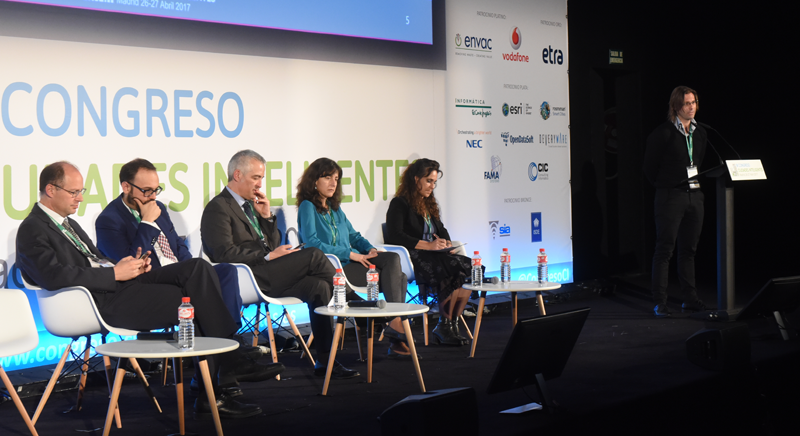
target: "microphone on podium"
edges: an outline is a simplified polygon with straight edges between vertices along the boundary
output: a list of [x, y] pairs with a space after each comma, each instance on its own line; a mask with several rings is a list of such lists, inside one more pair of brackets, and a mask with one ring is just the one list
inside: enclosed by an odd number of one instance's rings
[[499, 278], [497, 277], [484, 277], [482, 283], [487, 284], [499, 284], [500, 282]]
[[383, 300], [372, 300], [374, 301], [366, 300], [354, 300], [347, 303], [350, 308], [375, 308], [382, 309], [386, 307], [386, 302]]

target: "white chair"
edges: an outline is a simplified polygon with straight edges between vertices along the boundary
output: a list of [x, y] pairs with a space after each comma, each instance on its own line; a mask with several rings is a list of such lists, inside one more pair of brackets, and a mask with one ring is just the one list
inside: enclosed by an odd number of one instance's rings
[[[304, 355], [307, 356], [312, 365], [316, 364], [309, 351], [308, 346], [285, 306], [305, 303], [301, 299], [294, 297], [284, 297], [276, 298], [270, 297], [262, 292], [251, 270], [248, 265], [239, 263], [232, 263], [237, 269], [241, 297], [243, 306], [256, 305], [256, 315], [253, 323], [253, 346], [257, 346], [261, 316], [260, 304], [265, 302], [265, 315], [268, 332], [271, 356], [274, 363], [278, 363], [277, 350], [271, 316], [269, 310], [269, 304], [283, 306], [283, 314], [289, 323], [292, 331], [303, 347]], [[213, 264], [203, 250], [201, 248], [200, 257]], [[313, 339], [313, 335], [309, 338], [309, 344]], [[275, 378], [280, 381], [280, 374]]]
[[[400, 256], [403, 272], [407, 275], [409, 283], [415, 282], [416, 280], [413, 267], [408, 250], [403, 246], [397, 245], [383, 244], [380, 246], [387, 251], [396, 252]], [[430, 285], [417, 283], [419, 291], [418, 295], [411, 295], [410, 303], [415, 299], [419, 299], [420, 303], [427, 305], [428, 294], [431, 289]], [[423, 320], [424, 342], [425, 346], [429, 345], [428, 328], [428, 312], [421, 314]], [[451, 241], [453, 246], [459, 246], [456, 250], [456, 254], [466, 255], [466, 250], [460, 241]], [[459, 314], [459, 318], [462, 322], [471, 341], [473, 336], [463, 316]], [[386, 231], [386, 223], [382, 223], [382, 235], [385, 241]]]
[[[27, 297], [23, 291], [16, 289], [0, 289], [0, 318], [4, 323], [4, 327], [0, 331], [0, 358], [25, 353], [35, 348], [39, 341], [37, 330]], [[0, 361], [0, 375], [9, 394], [32, 435], [39, 436], [13, 385], [7, 375]]]
[[[56, 383], [61, 376], [66, 360], [72, 349], [72, 345], [81, 337], [86, 337], [86, 344], [82, 359], [76, 355], [76, 360], [80, 359], [81, 371], [78, 394], [75, 410], [81, 410], [84, 390], [88, 373], [91, 350], [91, 336], [98, 333], [105, 334], [112, 333], [122, 336], [133, 336], [139, 333], [138, 331], [114, 327], [105, 322], [99, 312], [90, 291], [83, 286], [73, 286], [51, 291], [44, 289], [29, 282], [21, 275], [26, 288], [36, 292], [41, 318], [48, 332], [58, 337], [71, 338], [71, 342], [62, 355], [50, 379], [32, 419], [35, 425]], [[157, 410], [161, 414], [161, 409], [136, 359], [131, 359], [131, 364]], [[109, 392], [112, 390], [110, 358], [103, 356]], [[121, 428], [119, 410], [115, 410], [116, 427]]]

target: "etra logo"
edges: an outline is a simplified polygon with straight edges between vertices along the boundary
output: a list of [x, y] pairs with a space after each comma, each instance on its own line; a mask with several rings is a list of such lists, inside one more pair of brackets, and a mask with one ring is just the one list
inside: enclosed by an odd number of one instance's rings
[[511, 46], [513, 50], [519, 50], [522, 42], [522, 38], [521, 31], [518, 27], [512, 27], [510, 34], [510, 40]]

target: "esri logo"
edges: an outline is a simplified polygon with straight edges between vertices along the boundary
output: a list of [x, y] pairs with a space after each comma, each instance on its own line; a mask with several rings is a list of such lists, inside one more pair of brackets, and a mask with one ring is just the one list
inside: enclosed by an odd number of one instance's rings
[[517, 106], [512, 106], [506, 103], [504, 103], [502, 107], [502, 111], [504, 116], [508, 116], [509, 114], [513, 115], [517, 115], [522, 114], [522, 103], [521, 103]]

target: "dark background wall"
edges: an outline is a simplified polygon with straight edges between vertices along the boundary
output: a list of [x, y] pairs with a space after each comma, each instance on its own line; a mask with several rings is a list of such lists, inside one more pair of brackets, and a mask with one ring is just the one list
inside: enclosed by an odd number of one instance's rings
[[[654, 191], [641, 172], [646, 137], [666, 116], [668, 96], [674, 87], [682, 84], [698, 90], [700, 104], [697, 119], [718, 129], [745, 159], [761, 158], [769, 180], [735, 183], [735, 221], [737, 300], [740, 305], [770, 277], [800, 275], [797, 250], [800, 239], [795, 229], [798, 206], [797, 179], [798, 150], [794, 119], [797, 94], [791, 64], [797, 54], [797, 37], [790, 38], [789, 12], [764, 4], [751, 3], [748, 7], [719, 7], [696, 3], [654, 2], [569, 0], [570, 100], [573, 196], [573, 220], [575, 276], [577, 281], [604, 277], [649, 274], [655, 236], [652, 208]], [[706, 215], [698, 253], [697, 270], [699, 282], [710, 288], [716, 288], [716, 239], [715, 186], [711, 179], [701, 184], [706, 198]], [[711, 133], [709, 138], [726, 160], [734, 156], [719, 136]], [[608, 65], [609, 49], [623, 50], [624, 65]], [[716, 158], [709, 149], [704, 166], [715, 164]]]

